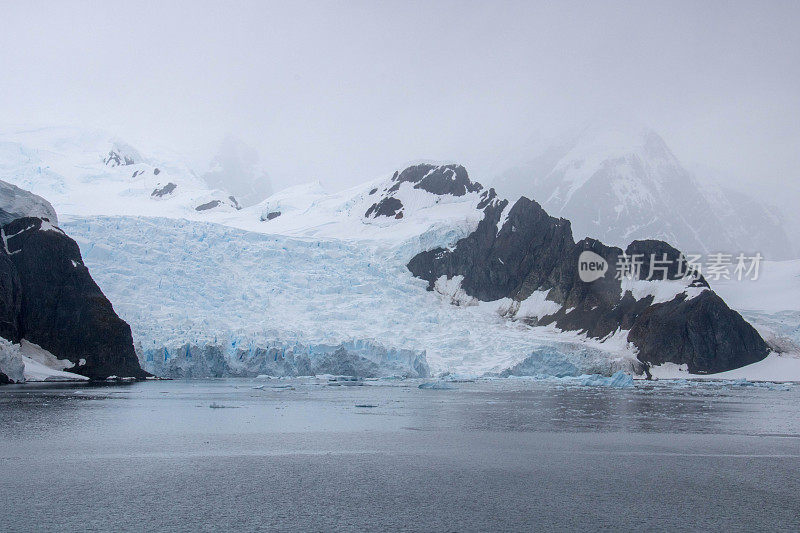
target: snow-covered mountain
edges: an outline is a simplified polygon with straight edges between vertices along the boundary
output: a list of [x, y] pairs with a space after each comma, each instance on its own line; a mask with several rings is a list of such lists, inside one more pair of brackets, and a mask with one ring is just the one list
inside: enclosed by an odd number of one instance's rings
[[[457, 278], [446, 280], [427, 292], [426, 281], [415, 278], [405, 265], [421, 252], [437, 249], [448, 251], [475, 232], [490, 214], [497, 228], [473, 250], [478, 252], [504, 234], [512, 206], [470, 178], [459, 164], [418, 164], [341, 192], [328, 193], [316, 182], [280, 191], [247, 208], [230, 199], [230, 192], [213, 189], [178, 158], [163, 150], [134, 148], [120, 140], [73, 130], [37, 130], [0, 136], [0, 177], [47, 197], [59, 212], [62, 228], [79, 243], [84, 262], [121, 317], [130, 324], [142, 367], [159, 375], [189, 377], [228, 375], [327, 373], [422, 376], [443, 373], [474, 375], [509, 372], [520, 365], [544, 374], [561, 372], [565, 365], [580, 373], [642, 370], [636, 349], [621, 333], [596, 338], [576, 327], [527, 320], [548, 310], [569, 315], [569, 303], [549, 300], [537, 289], [523, 302], [504, 297], [491, 301], [479, 301], [460, 290]], [[469, 246], [458, 249], [469, 271]], [[496, 252], [472, 262], [477, 270]], [[642, 309], [651, 304], [638, 295]], [[672, 298], [688, 289], [683, 284]]]
[[759, 252], [769, 259], [795, 258], [796, 252], [780, 218], [774, 210], [745, 195], [707, 181], [700, 181], [685, 168], [658, 134], [644, 127], [624, 125], [608, 127], [590, 127], [533, 150], [523, 163], [502, 172], [493, 182], [498, 194], [512, 198], [526, 196], [540, 202], [548, 212], [571, 220], [576, 237], [589, 236], [617, 246], [624, 246], [633, 239], [658, 239], [668, 241], [685, 252], [704, 254], [718, 252], [734, 254]]
[[149, 153], [140, 150], [124, 141], [102, 132], [65, 127], [21, 130], [0, 133], [0, 179], [11, 183], [47, 199], [65, 220], [75, 216], [98, 215], [160, 216], [183, 217], [196, 215], [201, 217], [210, 213], [235, 211], [240, 207], [237, 200], [229, 191], [210, 187], [177, 155], [166, 150], [159, 150]]

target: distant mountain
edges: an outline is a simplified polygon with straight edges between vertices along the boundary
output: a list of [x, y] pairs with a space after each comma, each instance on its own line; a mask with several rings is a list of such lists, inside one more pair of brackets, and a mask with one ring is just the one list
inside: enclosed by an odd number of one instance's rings
[[135, 216], [156, 216], [208, 218], [234, 212], [241, 208], [239, 200], [231, 190], [209, 186], [185, 161], [182, 156], [158, 147], [144, 150], [105, 132], [68, 127], [53, 127], [0, 132], [0, 179], [48, 199], [62, 216], [68, 218], [75, 216], [120, 214]]
[[271, 182], [266, 172], [259, 165], [259, 155], [256, 150], [237, 139], [228, 136], [222, 143], [208, 170], [202, 177], [211, 188], [225, 190], [232, 194], [243, 208], [260, 202], [269, 196], [272, 192]]
[[568, 135], [531, 155], [527, 162], [502, 172], [494, 182], [499, 195], [511, 198], [522, 196], [537, 200], [550, 214], [570, 218], [576, 237], [591, 236], [618, 247], [637, 239], [658, 239], [670, 242], [687, 253], [760, 253], [771, 259], [784, 259], [796, 255], [781, 218], [770, 208], [743, 194], [697, 180], [678, 160], [660, 136], [648, 128], [626, 127], [588, 128], [574, 135]]

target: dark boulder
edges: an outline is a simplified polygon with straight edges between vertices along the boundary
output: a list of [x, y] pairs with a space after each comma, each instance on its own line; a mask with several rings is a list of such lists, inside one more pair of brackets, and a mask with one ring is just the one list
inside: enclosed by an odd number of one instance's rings
[[[494, 200], [496, 196], [495, 190], [484, 191], [483, 186], [479, 183], [471, 181], [465, 168], [460, 165], [444, 165], [418, 164], [394, 173], [390, 181], [392, 186], [383, 190], [382, 197], [370, 206], [365, 213], [365, 218], [392, 217], [399, 219], [403, 218], [403, 204], [401, 199], [396, 196], [402, 184], [407, 183], [412, 184], [413, 188], [422, 190], [438, 196], [449, 195], [459, 197], [470, 193], [483, 191], [478, 208], [482, 209]], [[370, 190], [369, 195], [375, 194], [378, 189], [374, 188]]]
[[[103, 379], [112, 375], [142, 378], [148, 375], [140, 367], [134, 349], [130, 327], [115, 313], [111, 304], [93, 280], [83, 263], [78, 245], [58, 228], [39, 218], [20, 218], [2, 227], [6, 261], [0, 260], [0, 268], [8, 272], [10, 260], [19, 279], [20, 299], [17, 334], [15, 339], [11, 326], [10, 340], [25, 339], [40, 346], [60, 359], [67, 359], [75, 364], [71, 371], [95, 379]], [[1, 315], [8, 317], [13, 314], [13, 310], [3, 307]]]

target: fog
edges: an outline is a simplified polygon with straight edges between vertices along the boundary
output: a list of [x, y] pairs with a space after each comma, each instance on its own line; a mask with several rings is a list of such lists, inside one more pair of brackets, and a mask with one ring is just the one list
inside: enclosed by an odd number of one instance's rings
[[800, 39], [798, 2], [322, 2], [45, 2], [5, 0], [0, 24], [1, 122], [5, 124], [75, 124], [103, 128], [127, 137], [144, 138], [185, 152], [201, 166], [211, 159], [221, 139], [232, 134], [257, 149], [277, 188], [317, 178], [330, 190], [352, 185], [422, 158], [463, 162], [478, 179], [496, 172], [506, 161], [524, 154], [528, 142], [598, 117], [623, 117], [645, 123], [660, 133], [687, 167], [711, 169], [724, 179], [784, 205], [797, 200], [800, 163]]

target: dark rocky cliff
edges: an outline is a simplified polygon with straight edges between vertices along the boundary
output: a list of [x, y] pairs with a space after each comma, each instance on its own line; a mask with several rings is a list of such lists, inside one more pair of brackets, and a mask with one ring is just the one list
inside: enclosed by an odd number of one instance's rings
[[16, 343], [23, 338], [42, 347], [60, 359], [68, 359], [76, 365], [69, 371], [95, 379], [103, 379], [112, 375], [142, 378], [148, 375], [141, 369], [135, 353], [130, 328], [114, 311], [112, 306], [92, 278], [83, 263], [78, 245], [58, 228], [39, 218], [27, 217], [17, 219], [0, 227], [2, 242], [0, 249], [0, 335]]
[[[555, 313], [526, 320], [533, 325], [553, 324], [564, 330], [579, 331], [599, 340], [619, 330], [629, 331], [627, 339], [638, 348], [638, 358], [645, 364], [677, 363], [687, 364], [690, 372], [717, 372], [740, 367], [763, 359], [770, 352], [767, 345], [753, 327], [711, 290], [703, 277], [688, 268], [679, 251], [663, 241], [634, 241], [625, 251], [588, 238], [574, 242], [569, 221], [549, 216], [535, 201], [522, 197], [507, 212], [507, 217], [501, 221], [509, 201], [493, 199], [484, 209], [484, 217], [474, 232], [449, 249], [438, 248], [418, 254], [408, 264], [409, 270], [416, 276], [428, 281], [431, 290], [439, 277], [463, 276], [462, 287], [467, 294], [485, 302], [507, 297], [519, 302], [524, 300], [536, 291], [549, 291], [546, 297], [562, 307]], [[650, 275], [650, 257], [667, 258], [662, 276], [667, 282], [684, 281], [688, 292], [678, 292], [671, 300], [654, 304], [655, 296], [649, 295], [638, 299], [628, 290], [624, 291], [616, 267], [621, 257], [631, 257], [635, 255], [644, 257], [638, 271], [631, 276], [637, 280], [647, 280]], [[608, 266], [603, 275], [592, 281], [583, 281], [579, 275], [579, 256], [588, 250], [603, 259]]]

